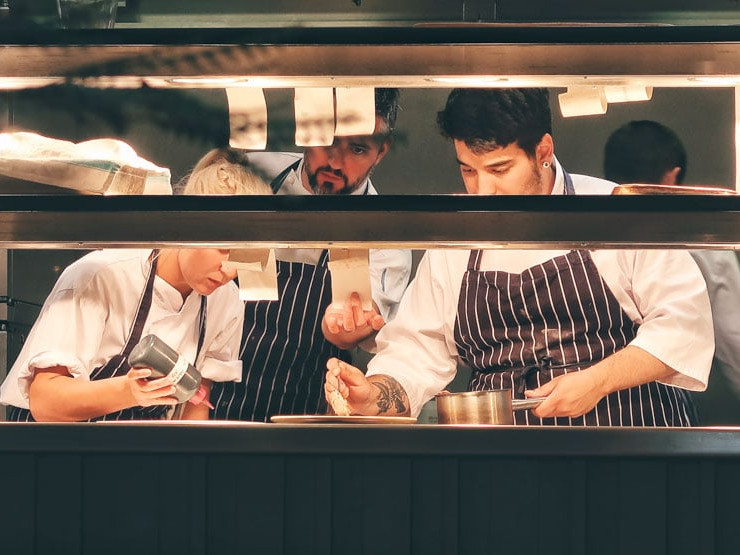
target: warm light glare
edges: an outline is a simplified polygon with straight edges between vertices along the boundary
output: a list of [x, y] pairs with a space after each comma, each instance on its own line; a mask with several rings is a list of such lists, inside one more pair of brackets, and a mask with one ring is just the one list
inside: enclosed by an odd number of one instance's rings
[[0, 77], [0, 90], [17, 90], [33, 88], [39, 88], [64, 81], [60, 78], [37, 78], [15, 77]]

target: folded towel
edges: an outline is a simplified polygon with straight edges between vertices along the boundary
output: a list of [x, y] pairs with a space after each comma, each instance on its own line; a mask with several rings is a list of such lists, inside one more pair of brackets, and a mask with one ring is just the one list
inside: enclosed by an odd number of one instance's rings
[[110, 138], [96, 139], [78, 143], [51, 138], [28, 132], [0, 133], [0, 174], [19, 179], [77, 190], [84, 193], [97, 194], [172, 194], [170, 169], [160, 167], [137, 155], [133, 148], [125, 142]]

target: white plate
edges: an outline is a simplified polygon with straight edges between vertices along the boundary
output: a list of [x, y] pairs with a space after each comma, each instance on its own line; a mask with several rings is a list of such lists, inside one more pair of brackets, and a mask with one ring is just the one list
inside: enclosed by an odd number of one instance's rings
[[358, 415], [350, 416], [326, 415], [276, 415], [271, 417], [271, 421], [275, 423], [292, 424], [317, 423], [329, 423], [334, 424], [338, 423], [345, 424], [415, 424], [418, 419], [411, 417], [389, 416], [385, 417], [381, 416], [362, 416]]

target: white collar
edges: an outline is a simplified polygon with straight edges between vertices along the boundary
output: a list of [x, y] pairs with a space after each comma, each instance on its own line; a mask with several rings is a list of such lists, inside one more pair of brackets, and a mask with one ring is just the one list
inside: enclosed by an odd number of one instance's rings
[[562, 167], [554, 155], [553, 158], [553, 169], [555, 173], [555, 179], [553, 189], [551, 195], [563, 195], [565, 191], [565, 187], [564, 172]]

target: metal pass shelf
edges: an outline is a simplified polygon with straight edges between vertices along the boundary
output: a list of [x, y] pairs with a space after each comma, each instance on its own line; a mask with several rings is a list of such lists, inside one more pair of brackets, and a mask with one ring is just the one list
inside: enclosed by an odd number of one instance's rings
[[728, 86], [726, 80], [740, 75], [740, 26], [578, 25], [549, 26], [498, 24], [481, 25], [455, 24], [445, 26], [346, 29], [328, 28], [179, 29], [46, 30], [42, 33], [4, 28], [0, 40], [0, 87], [19, 88], [66, 82], [96, 87], [204, 87], [249, 86], [257, 87], [344, 86], [449, 87], [458, 86], [541, 86], [556, 87], [582, 85], [714, 86], [709, 78], [722, 78], [715, 86]]
[[712, 246], [730, 248], [740, 245], [740, 196], [615, 196], [537, 197], [529, 196], [489, 197], [458, 195], [387, 195], [363, 198], [322, 196], [214, 197], [158, 196], [7, 196], [0, 197], [0, 245], [12, 248], [85, 248], [189, 245], [234, 247], [252, 245], [274, 248], [293, 246], [334, 247], [364, 246], [368, 247], [393, 246], [409, 248], [447, 247], [530, 248], [659, 248]]

